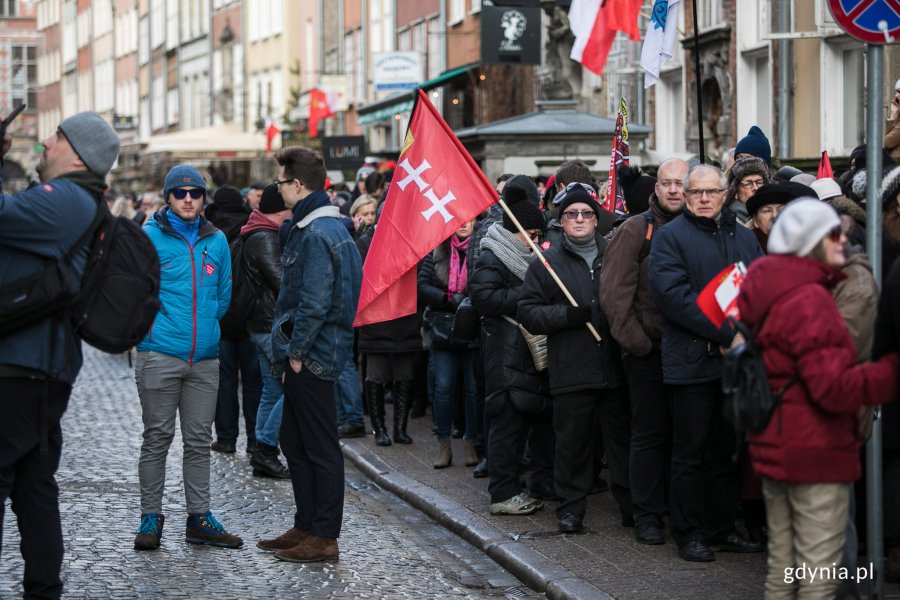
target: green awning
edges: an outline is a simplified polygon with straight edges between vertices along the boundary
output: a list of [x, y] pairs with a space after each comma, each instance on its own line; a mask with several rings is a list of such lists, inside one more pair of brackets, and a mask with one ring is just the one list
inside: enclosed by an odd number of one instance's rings
[[430, 80], [423, 83], [415, 89], [380, 100], [358, 108], [359, 124], [365, 125], [393, 117], [398, 114], [408, 112], [412, 109], [417, 89], [427, 91], [440, 86], [458, 76], [466, 73], [478, 67], [479, 63], [472, 63], [445, 72]]

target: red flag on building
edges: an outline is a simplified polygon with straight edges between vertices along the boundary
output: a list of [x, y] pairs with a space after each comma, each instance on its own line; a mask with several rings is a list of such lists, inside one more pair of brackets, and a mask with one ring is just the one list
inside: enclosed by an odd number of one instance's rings
[[361, 291], [354, 325], [359, 326], [398, 318], [415, 312], [417, 301], [417, 265], [420, 260], [463, 225], [473, 219], [497, 200], [496, 191], [424, 93], [419, 90], [402, 150], [364, 266]]
[[334, 116], [334, 113], [329, 105], [326, 92], [318, 89], [314, 89], [310, 91], [310, 110], [308, 120], [308, 131], [310, 136], [314, 138], [318, 136], [318, 121]]
[[602, 74], [609, 53], [617, 32], [621, 31], [634, 41], [640, 41], [641, 37], [638, 27], [638, 16], [643, 0], [572, 0], [568, 15], [571, 28], [576, 38], [569, 56], [580, 63], [586, 68], [598, 75]]
[[817, 173], [816, 179], [833, 178], [834, 176], [827, 150], [823, 150], [818, 168]]
[[627, 128], [627, 105], [622, 97], [613, 137], [608, 187], [605, 202], [601, 207], [611, 212], [628, 213], [624, 198], [624, 190], [618, 183], [618, 168], [623, 165], [629, 165], [630, 161]]
[[266, 121], [265, 133], [266, 137], [266, 147], [265, 149], [267, 154], [271, 153], [272, 143], [275, 137], [280, 134], [281, 130], [275, 123], [271, 118], [267, 118]]

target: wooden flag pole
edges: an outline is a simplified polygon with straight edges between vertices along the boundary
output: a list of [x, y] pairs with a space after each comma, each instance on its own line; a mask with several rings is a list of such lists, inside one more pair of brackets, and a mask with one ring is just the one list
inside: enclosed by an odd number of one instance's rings
[[[501, 207], [513, 223], [519, 232], [523, 234], [528, 244], [546, 269], [572, 306], [579, 306], [566, 287], [544, 257], [541, 251], [524, 229], [501, 197], [498, 201]], [[601, 337], [590, 321], [585, 324], [593, 336], [598, 343], [602, 341]]]

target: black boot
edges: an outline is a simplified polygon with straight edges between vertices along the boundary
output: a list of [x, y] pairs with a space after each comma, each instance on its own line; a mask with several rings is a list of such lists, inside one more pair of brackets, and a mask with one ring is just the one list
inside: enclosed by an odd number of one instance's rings
[[250, 463], [253, 468], [253, 474], [257, 476], [265, 476], [282, 479], [289, 479], [290, 475], [289, 471], [280, 461], [278, 457], [279, 451], [278, 446], [270, 446], [262, 443], [258, 443], [256, 452], [251, 455]]
[[387, 433], [385, 422], [384, 389], [384, 385], [369, 381], [365, 381], [365, 392], [368, 405], [371, 424], [374, 431], [376, 444], [380, 446], [391, 446], [391, 440]]
[[411, 407], [411, 382], [407, 381], [394, 381], [394, 395], [395, 397], [393, 419], [394, 426], [393, 433], [394, 441], [401, 444], [411, 444], [413, 440], [408, 435], [406, 430]]

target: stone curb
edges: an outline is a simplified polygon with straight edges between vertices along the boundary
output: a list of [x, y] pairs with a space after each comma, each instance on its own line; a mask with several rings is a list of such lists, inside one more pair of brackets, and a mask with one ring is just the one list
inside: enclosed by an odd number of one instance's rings
[[341, 444], [343, 455], [368, 477], [380, 486], [398, 496], [468, 542], [491, 558], [535, 591], [544, 594], [552, 600], [614, 600], [608, 595], [524, 543], [516, 541], [481, 517], [432, 488], [397, 471], [361, 442], [342, 440]]

